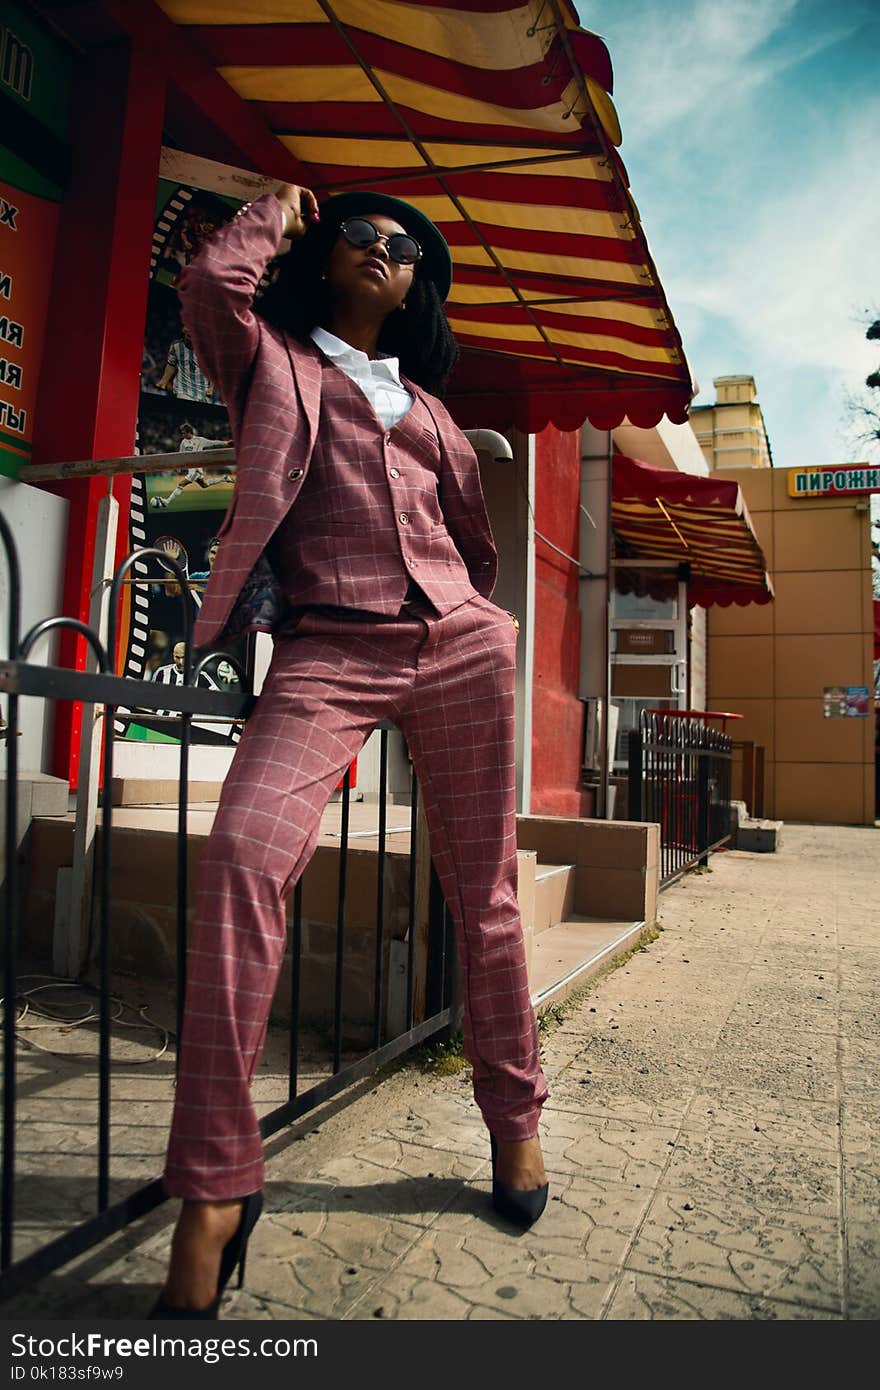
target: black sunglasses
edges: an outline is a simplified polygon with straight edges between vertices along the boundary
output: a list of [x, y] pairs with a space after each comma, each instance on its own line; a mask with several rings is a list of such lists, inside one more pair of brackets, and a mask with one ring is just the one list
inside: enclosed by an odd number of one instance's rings
[[360, 217], [352, 217], [341, 223], [340, 231], [347, 242], [357, 249], [365, 249], [379, 241], [384, 241], [390, 259], [398, 264], [407, 266], [417, 264], [423, 255], [417, 240], [408, 234], [395, 232], [389, 235], [381, 234], [370, 220]]

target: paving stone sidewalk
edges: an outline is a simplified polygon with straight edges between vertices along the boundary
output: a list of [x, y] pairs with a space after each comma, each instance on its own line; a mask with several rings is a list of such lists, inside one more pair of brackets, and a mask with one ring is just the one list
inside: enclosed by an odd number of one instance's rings
[[[224, 1319], [868, 1319], [880, 1316], [880, 914], [877, 910], [879, 829], [788, 826], [776, 855], [723, 854], [661, 895], [661, 936], [583, 994], [545, 1035], [544, 1055], [551, 1092], [542, 1130], [553, 1200], [530, 1233], [514, 1233], [488, 1211], [489, 1148], [464, 1077], [434, 1078], [406, 1068], [269, 1142], [267, 1211], [252, 1240], [246, 1290], [226, 1297]], [[143, 1315], [163, 1274], [173, 1211], [169, 1205], [0, 1309], [1, 1316], [110, 1319]]]

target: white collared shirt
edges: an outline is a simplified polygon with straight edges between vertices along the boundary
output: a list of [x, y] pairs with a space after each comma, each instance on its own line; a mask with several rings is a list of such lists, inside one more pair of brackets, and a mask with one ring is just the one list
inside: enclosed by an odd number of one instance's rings
[[372, 406], [384, 429], [389, 429], [399, 422], [412, 406], [413, 397], [400, 381], [398, 357], [386, 357], [371, 359], [363, 352], [354, 348], [319, 325], [312, 330], [311, 337], [317, 347], [363, 391]]

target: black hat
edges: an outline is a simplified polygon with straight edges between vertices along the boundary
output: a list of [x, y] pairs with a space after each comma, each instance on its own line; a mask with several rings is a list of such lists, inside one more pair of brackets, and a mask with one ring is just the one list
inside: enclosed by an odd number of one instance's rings
[[422, 251], [421, 268], [434, 284], [442, 301], [446, 301], [452, 281], [452, 258], [446, 241], [434, 223], [418, 209], [407, 202], [386, 194], [366, 191], [350, 191], [331, 197], [320, 205], [321, 222], [325, 228], [340, 224], [353, 216], [368, 216], [370, 212], [379, 213], [394, 217], [418, 242]]

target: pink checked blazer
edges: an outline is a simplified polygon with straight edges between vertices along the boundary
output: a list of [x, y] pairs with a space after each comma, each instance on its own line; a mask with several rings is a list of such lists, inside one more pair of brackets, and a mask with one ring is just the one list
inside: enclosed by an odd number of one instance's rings
[[[236, 449], [237, 477], [233, 499], [219, 533], [223, 538], [193, 633], [196, 646], [215, 646], [222, 638], [237, 600], [265, 565], [264, 549], [294, 504], [309, 472], [319, 424], [323, 370], [320, 352], [272, 326], [252, 311], [254, 292], [280, 242], [283, 225], [282, 205], [269, 193], [245, 208], [206, 243], [178, 280], [183, 315], [201, 365], [227, 404]], [[433, 420], [440, 445], [439, 502], [446, 528], [467, 569], [472, 587], [485, 598], [492, 594], [497, 572], [497, 559], [473, 450], [438, 399], [408, 383]], [[272, 626], [256, 621], [250, 627]]]

